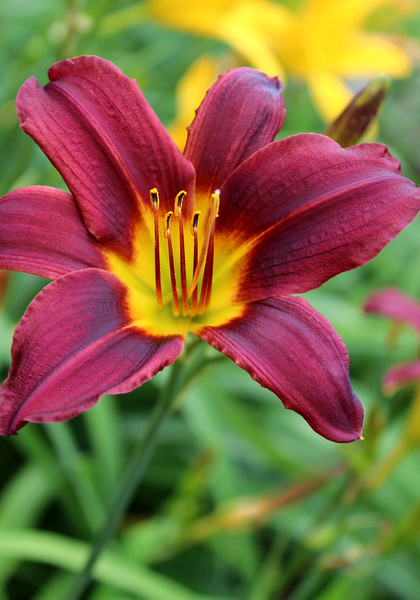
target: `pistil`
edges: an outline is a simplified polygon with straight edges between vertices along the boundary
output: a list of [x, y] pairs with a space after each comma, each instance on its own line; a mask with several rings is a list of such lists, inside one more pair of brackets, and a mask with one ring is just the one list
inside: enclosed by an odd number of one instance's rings
[[[214, 254], [214, 242], [215, 224], [218, 213], [220, 197], [219, 196], [220, 192], [217, 190], [212, 196], [212, 211], [210, 220], [208, 226], [210, 230], [209, 242], [208, 247], [205, 267], [204, 269], [203, 280], [198, 309], [198, 314], [203, 314], [210, 304], [212, 289]], [[215, 207], [215, 212], [213, 212], [213, 207]]]
[[[198, 234], [197, 230], [198, 226], [198, 222], [201, 212], [202, 211], [195, 211], [193, 214], [191, 232], [194, 238], [193, 263], [193, 274], [196, 272], [198, 263]], [[191, 315], [194, 316], [197, 314], [198, 294], [198, 288], [196, 285], [192, 293], [192, 298]]]
[[161, 269], [160, 268], [160, 258], [159, 235], [158, 213], [159, 205], [159, 197], [158, 190], [154, 188], [150, 190], [150, 198], [151, 202], [154, 212], [154, 239], [155, 261], [155, 283], [157, 304], [160, 309], [163, 305], [162, 298]]
[[185, 251], [184, 236], [182, 214], [182, 203], [186, 193], [185, 191], [181, 191], [176, 195], [174, 210], [175, 214], [179, 219], [179, 231], [180, 253], [180, 265], [181, 283], [183, 314], [185, 316], [189, 314], [190, 308], [188, 298], [188, 292], [186, 270]]
[[170, 211], [165, 215], [165, 222], [166, 226], [164, 234], [168, 241], [168, 252], [169, 256], [170, 272], [172, 292], [174, 305], [174, 315], [179, 316], [181, 311], [178, 296], [178, 291], [176, 282], [176, 278], [174, 261], [172, 243], [170, 229], [170, 220], [174, 212]]
[[[200, 274], [206, 260], [209, 256], [208, 251], [211, 241], [213, 245], [215, 226], [215, 220], [218, 216], [220, 200], [220, 190], [216, 190], [214, 194], [211, 197], [211, 206], [207, 223], [205, 237], [198, 261], [198, 263], [193, 275], [193, 279], [188, 291], [188, 296], [190, 296], [197, 286]], [[212, 278], [213, 260], [211, 256], [211, 276]], [[210, 265], [208, 271], [209, 273]], [[209, 274], [207, 278], [208, 280]], [[200, 300], [201, 302], [201, 295]]]

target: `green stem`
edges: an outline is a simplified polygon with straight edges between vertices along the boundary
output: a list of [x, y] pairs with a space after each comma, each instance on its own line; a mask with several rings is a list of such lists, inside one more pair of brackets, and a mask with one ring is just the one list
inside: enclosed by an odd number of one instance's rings
[[92, 548], [90, 556], [83, 570], [80, 571], [67, 600], [78, 600], [81, 596], [90, 582], [92, 569], [116, 529], [121, 518], [125, 512], [145, 474], [157, 442], [157, 433], [160, 426], [168, 414], [173, 403], [181, 388], [184, 376], [184, 365], [181, 357], [172, 365], [172, 371], [169, 381], [162, 391], [158, 401], [151, 415], [147, 429], [135, 448], [132, 458], [125, 475], [121, 482], [119, 492], [112, 506], [107, 523], [97, 538]]
[[402, 439], [392, 450], [379, 465], [374, 473], [370, 476], [367, 484], [369, 489], [373, 490], [379, 488], [386, 480], [396, 466], [404, 457], [410, 449], [410, 446], [405, 439]]

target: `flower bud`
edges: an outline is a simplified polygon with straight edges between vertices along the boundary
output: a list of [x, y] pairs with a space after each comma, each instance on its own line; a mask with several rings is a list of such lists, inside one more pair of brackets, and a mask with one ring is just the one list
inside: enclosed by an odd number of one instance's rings
[[391, 81], [387, 76], [383, 75], [376, 78], [369, 82], [352, 100], [349, 104], [333, 123], [328, 127], [324, 133], [338, 143], [343, 147], [347, 147], [358, 143], [379, 112], [390, 89]]

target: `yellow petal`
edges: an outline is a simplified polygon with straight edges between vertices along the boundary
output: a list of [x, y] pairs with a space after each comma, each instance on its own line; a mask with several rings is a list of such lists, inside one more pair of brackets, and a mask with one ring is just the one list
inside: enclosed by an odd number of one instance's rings
[[330, 68], [338, 74], [351, 77], [361, 77], [372, 76], [383, 73], [395, 77], [404, 77], [409, 75], [411, 70], [411, 64], [409, 59], [403, 51], [394, 43], [381, 35], [369, 34], [365, 34], [361, 32], [354, 32], [346, 38], [341, 40], [341, 44], [336, 48], [334, 53], [331, 55]]
[[196, 0], [149, 0], [148, 6], [150, 15], [161, 22], [184, 31], [214, 36], [218, 30], [223, 16], [237, 4], [237, 0], [217, 0], [197, 2]]
[[280, 79], [284, 80], [285, 74], [280, 62], [262, 35], [252, 29], [248, 29], [238, 22], [233, 19], [226, 19], [223, 24], [223, 33], [220, 37], [232, 47], [253, 67], [260, 70], [269, 75], [279, 75]]
[[251, 66], [271, 75], [278, 75], [284, 82], [285, 74], [279, 58], [275, 53], [276, 39], [283, 36], [290, 26], [293, 15], [285, 8], [263, 0], [238, 2], [234, 8], [226, 14], [221, 24], [220, 37], [238, 51], [248, 62]]
[[325, 121], [330, 122], [336, 118], [341, 113], [351, 100], [352, 94], [350, 90], [339, 77], [331, 73], [325, 71], [312, 74], [308, 78], [308, 83], [314, 104]]
[[337, 30], [344, 31], [353, 29], [361, 25], [364, 20], [378, 8], [395, 3], [396, 0], [308, 0], [301, 10], [301, 14], [307, 14], [310, 20], [322, 24], [326, 31]]

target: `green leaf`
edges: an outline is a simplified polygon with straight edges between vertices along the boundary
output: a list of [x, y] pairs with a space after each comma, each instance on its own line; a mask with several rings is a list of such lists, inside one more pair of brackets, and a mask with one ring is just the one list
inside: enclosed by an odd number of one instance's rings
[[[103, 554], [93, 570], [93, 578], [102, 583], [110, 585], [125, 592], [131, 593], [144, 600], [228, 600], [223, 598], [205, 596], [191, 591], [174, 581], [143, 566], [137, 565], [114, 552], [107, 552]], [[0, 554], [7, 557], [44, 563], [75, 572], [81, 570], [88, 556], [89, 545], [83, 542], [71, 539], [57, 534], [26, 530], [5, 530], [0, 537]]]
[[[0, 538], [4, 528], [22, 528], [34, 525], [40, 516], [56, 495], [58, 491], [50, 483], [49, 479], [44, 472], [38, 465], [32, 463], [26, 465], [20, 469], [3, 490], [0, 500]], [[1, 557], [0, 562], [0, 588], [5, 585], [15, 568], [15, 561]]]
[[124, 439], [121, 433], [120, 419], [115, 398], [111, 396], [105, 396], [91, 409], [83, 414], [93, 452], [93, 457], [95, 469], [95, 473], [102, 495], [106, 499], [112, 500], [116, 485], [121, 475], [123, 468], [125, 451], [124, 444]]

